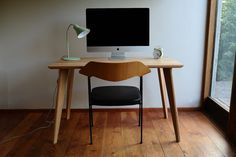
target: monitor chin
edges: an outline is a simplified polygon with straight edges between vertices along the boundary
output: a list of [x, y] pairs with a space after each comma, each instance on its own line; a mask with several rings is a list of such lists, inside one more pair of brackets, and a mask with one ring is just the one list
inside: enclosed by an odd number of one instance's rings
[[111, 57], [108, 59], [113, 60], [123, 60], [127, 57], [125, 57], [125, 52], [111, 52]]

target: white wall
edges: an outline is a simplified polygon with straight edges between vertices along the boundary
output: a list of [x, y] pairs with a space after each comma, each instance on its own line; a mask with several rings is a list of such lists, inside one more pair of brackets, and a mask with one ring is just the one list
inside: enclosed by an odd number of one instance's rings
[[[151, 49], [159, 44], [165, 49], [165, 56], [178, 59], [184, 64], [184, 68], [174, 70], [174, 79], [176, 94], [176, 102], [179, 107], [199, 107], [201, 89], [201, 85], [203, 62], [205, 25], [206, 9], [207, 1], [203, 0], [109, 0], [72, 0], [68, 1], [62, 0], [43, 0], [39, 1], [23, 0], [19, 1], [15, 0], [1, 1], [0, 12], [0, 108], [47, 108], [51, 106], [53, 93], [56, 83], [57, 75], [57, 71], [48, 69], [47, 65], [66, 54], [65, 45], [65, 30], [69, 23], [77, 23], [85, 27], [85, 8], [94, 7], [149, 7], [151, 18], [151, 42], [150, 51], [141, 53], [129, 53], [128, 56], [145, 56], [147, 57], [152, 55]], [[152, 73], [147, 75], [144, 79], [144, 103], [145, 107], [161, 107], [159, 87], [156, 70], [152, 68]], [[73, 108], [83, 108], [87, 106], [87, 94], [86, 77], [76, 74], [73, 95]], [[86, 52], [85, 39], [79, 40], [75, 40], [71, 32], [71, 48], [74, 56], [108, 56], [105, 54], [91, 54]], [[127, 82], [136, 84], [137, 80], [133, 79]]]

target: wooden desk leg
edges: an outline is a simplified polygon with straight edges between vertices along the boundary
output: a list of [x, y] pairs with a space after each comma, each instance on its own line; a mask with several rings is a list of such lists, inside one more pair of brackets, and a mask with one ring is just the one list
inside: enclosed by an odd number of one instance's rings
[[161, 93], [162, 103], [163, 108], [164, 116], [167, 120], [168, 117], [168, 113], [166, 103], [166, 85], [164, 76], [163, 71], [163, 69], [161, 68], [157, 68], [159, 79], [160, 89]]
[[170, 108], [172, 116], [173, 124], [175, 132], [176, 140], [178, 143], [180, 140], [179, 126], [178, 117], [178, 112], [176, 107], [175, 98], [174, 87], [172, 73], [172, 68], [164, 68], [164, 76], [166, 83], [167, 90], [170, 106]]
[[74, 69], [70, 69], [68, 73], [67, 88], [67, 96], [66, 105], [67, 103], [66, 107], [68, 108], [66, 108], [67, 112], [67, 117], [66, 115], [67, 120], [70, 119], [70, 112], [72, 97], [73, 82], [74, 78]]
[[54, 134], [54, 136], [53, 143], [56, 144], [57, 142], [58, 136], [60, 125], [62, 111], [64, 100], [67, 80], [68, 74], [68, 70], [64, 69], [60, 69], [59, 72], [58, 86], [57, 95], [56, 105], [55, 116]]

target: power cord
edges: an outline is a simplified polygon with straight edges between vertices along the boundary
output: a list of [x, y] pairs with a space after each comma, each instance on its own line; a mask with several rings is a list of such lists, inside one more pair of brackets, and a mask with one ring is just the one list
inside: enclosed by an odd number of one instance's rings
[[27, 133], [20, 135], [13, 136], [5, 140], [0, 141], [0, 145], [4, 144], [13, 140], [19, 138], [30, 135], [42, 129], [45, 129], [51, 127], [51, 125], [55, 122], [52, 120], [48, 120], [52, 110], [54, 108], [55, 104], [55, 99], [57, 88], [57, 84], [55, 88], [55, 90], [54, 88], [52, 103], [51, 107], [47, 114], [45, 118], [45, 123], [47, 123], [47, 125], [39, 127]]

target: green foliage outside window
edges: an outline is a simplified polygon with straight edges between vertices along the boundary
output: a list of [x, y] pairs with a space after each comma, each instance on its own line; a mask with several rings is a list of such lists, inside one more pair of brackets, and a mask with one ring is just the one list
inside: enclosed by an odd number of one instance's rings
[[222, 8], [221, 27], [221, 31], [219, 44], [218, 63], [216, 80], [219, 81], [228, 81], [232, 80], [233, 75], [234, 63], [234, 57], [236, 50], [236, 0], [222, 0]]

